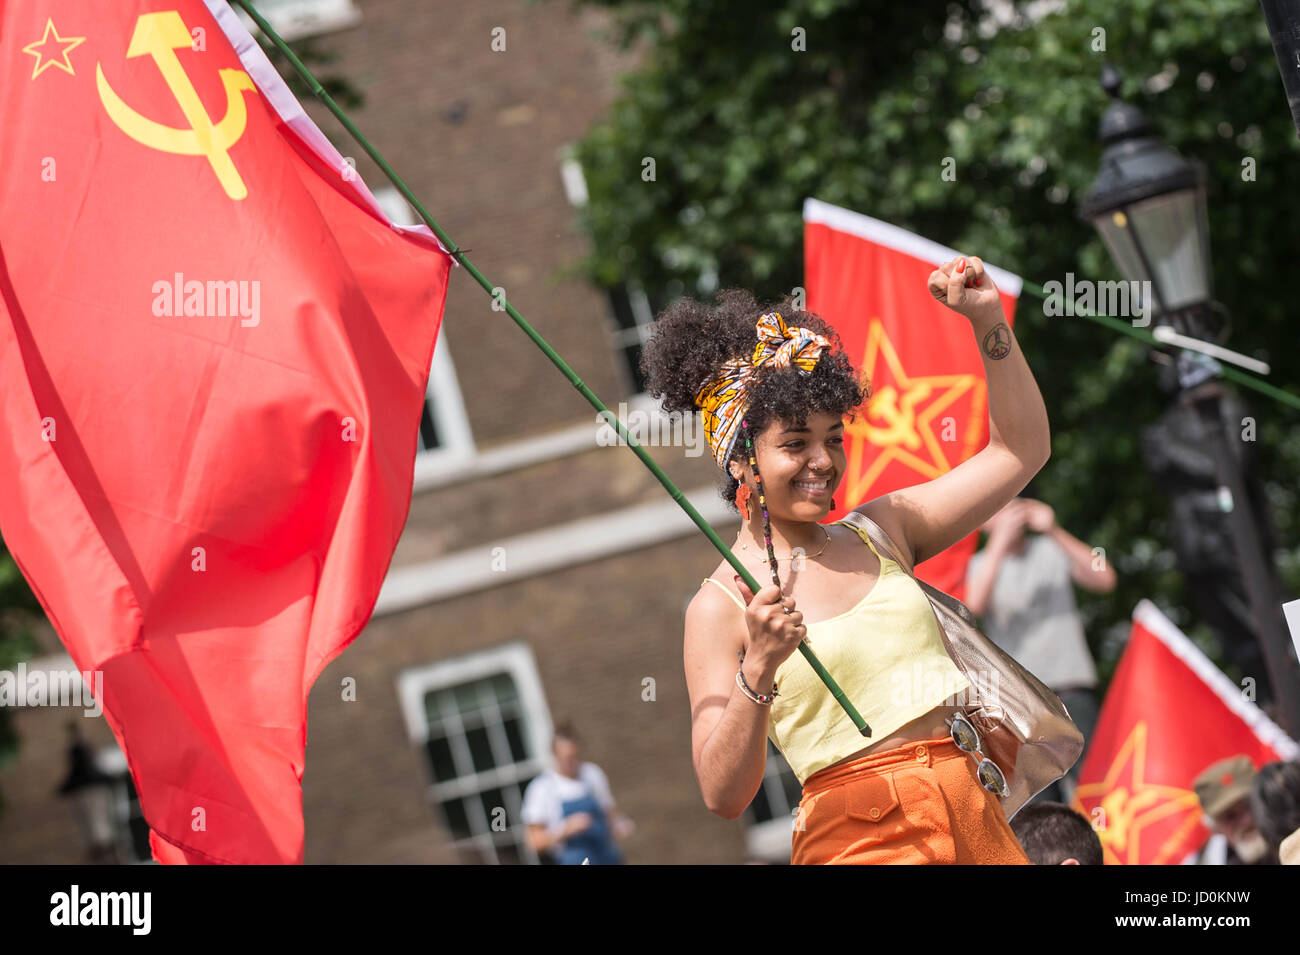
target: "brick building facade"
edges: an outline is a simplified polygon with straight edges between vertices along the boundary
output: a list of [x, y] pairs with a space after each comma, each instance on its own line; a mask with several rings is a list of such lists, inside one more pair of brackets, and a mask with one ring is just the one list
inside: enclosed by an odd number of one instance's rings
[[[623, 846], [629, 863], [734, 863], [753, 858], [788, 859], [790, 814], [799, 789], [781, 758], [770, 752], [768, 779], [747, 816], [727, 822], [706, 811], [694, 777], [681, 647], [683, 610], [717, 554], [629, 449], [610, 445], [594, 411], [464, 270], [454, 269], [422, 427], [410, 516], [373, 619], [354, 644], [324, 671], [310, 696], [304, 800], [307, 863], [533, 862], [518, 815], [521, 788], [548, 764], [552, 726], [570, 720], [584, 741], [582, 756], [605, 770], [618, 805], [639, 827]], [[471, 4], [432, 4], [418, 0], [289, 0], [260, 4], [294, 38], [318, 34], [318, 45], [339, 55], [325, 70], [345, 76], [366, 98], [351, 116], [472, 260], [610, 407], [650, 411], [634, 372], [639, 336], [662, 298], [635, 288], [601, 290], [564, 274], [585, 249], [573, 207], [584, 199], [580, 173], [564, 153], [610, 105], [627, 59], [598, 34], [605, 21], [593, 11], [574, 14], [565, 3], [486, 0]], [[85, 857], [76, 809], [53, 794], [68, 771], [67, 724], [73, 720], [115, 778], [113, 816], [120, 860], [147, 858], [146, 831], [105, 720], [75, 719], [66, 709], [19, 710], [20, 756], [0, 777], [7, 805], [0, 815], [0, 862], [80, 862]], [[693, 447], [650, 445], [652, 455], [726, 539], [736, 524], [716, 494], [716, 472], [699, 433]], [[410, 217], [410, 211], [322, 107], [306, 106], [395, 217]], [[48, 629], [42, 667], [71, 666]]]

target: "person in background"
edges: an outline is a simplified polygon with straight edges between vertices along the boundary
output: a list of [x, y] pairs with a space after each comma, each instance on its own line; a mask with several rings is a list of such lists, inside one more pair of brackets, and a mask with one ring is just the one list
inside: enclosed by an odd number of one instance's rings
[[988, 535], [986, 546], [969, 561], [966, 578], [966, 605], [980, 620], [984, 633], [1058, 695], [1084, 737], [1085, 749], [1065, 778], [1055, 782], [1034, 797], [1036, 802], [1068, 802], [1095, 727], [1100, 705], [1095, 692], [1097, 677], [1072, 589], [1072, 584], [1096, 593], [1108, 593], [1116, 587], [1116, 573], [1102, 556], [1058, 525], [1052, 508], [1027, 492], [1010, 501], [981, 527]]
[[521, 816], [527, 827], [527, 841], [536, 852], [552, 852], [557, 864], [619, 865], [625, 861], [617, 842], [630, 834], [635, 825], [616, 810], [606, 775], [596, 764], [580, 761], [580, 745], [573, 730], [563, 725], [554, 734], [552, 745], [554, 766], [531, 781], [525, 790]]
[[1300, 828], [1300, 761], [1268, 763], [1259, 769], [1252, 783], [1249, 798], [1249, 806], [1259, 832], [1269, 847], [1273, 862], [1278, 863], [1283, 844]]
[[1268, 843], [1258, 829], [1251, 809], [1250, 798], [1256, 772], [1250, 758], [1244, 754], [1219, 761], [1206, 768], [1193, 782], [1193, 788], [1201, 804], [1205, 825], [1211, 832], [1211, 836], [1202, 849], [1185, 860], [1185, 864], [1215, 865], [1272, 864], [1276, 863]]
[[1011, 827], [1032, 863], [1036, 865], [1102, 865], [1104, 860], [1102, 843], [1087, 817], [1066, 805], [1054, 802], [1037, 802], [1024, 805], [1010, 822]]

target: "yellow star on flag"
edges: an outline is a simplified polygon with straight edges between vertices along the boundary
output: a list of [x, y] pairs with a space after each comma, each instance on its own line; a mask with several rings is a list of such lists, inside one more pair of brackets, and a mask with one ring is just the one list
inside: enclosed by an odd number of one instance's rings
[[[36, 57], [37, 62], [32, 75], [33, 80], [48, 68], [53, 66], [65, 71], [70, 75], [76, 75], [68, 58], [68, 53], [84, 42], [86, 37], [59, 37], [51, 19], [47, 19], [44, 35], [40, 40], [31, 42], [21, 51]], [[51, 45], [56, 48], [54, 52], [46, 52]]]
[[[934, 430], [935, 417], [968, 393], [972, 403], [967, 429], [957, 461], [966, 459], [983, 423], [985, 392], [983, 379], [973, 373], [909, 377], [879, 318], [871, 320], [862, 365], [871, 381], [890, 380], [885, 384], [875, 388], [863, 414], [847, 424], [847, 432], [860, 440], [853, 441], [848, 466], [848, 500], [860, 500], [892, 461], [897, 460], [917, 473], [921, 480], [931, 480], [954, 467]], [[863, 455], [870, 449], [879, 449], [879, 453], [864, 472], [862, 465]], [[877, 362], [883, 362], [889, 376], [878, 373]]]
[[[1107, 864], [1168, 864], [1182, 860], [1173, 858], [1176, 853], [1185, 854], [1184, 841], [1187, 835], [1201, 823], [1200, 801], [1192, 790], [1146, 782], [1147, 724], [1137, 722], [1116, 755], [1101, 782], [1078, 785], [1072, 803], [1074, 808], [1093, 820], [1104, 851], [1104, 859]], [[1164, 836], [1158, 847], [1143, 846], [1144, 830], [1162, 822], [1157, 838]]]

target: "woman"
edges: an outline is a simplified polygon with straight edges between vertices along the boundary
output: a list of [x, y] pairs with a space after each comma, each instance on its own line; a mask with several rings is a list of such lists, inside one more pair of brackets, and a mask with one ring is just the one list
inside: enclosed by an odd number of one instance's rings
[[[752, 594], [724, 560], [688, 605], [683, 659], [691, 704], [693, 761], [705, 803], [713, 813], [734, 820], [752, 800], [763, 778], [768, 737], [784, 755], [804, 787], [792, 841], [792, 863], [969, 862], [1028, 864], [996, 797], [981, 786], [973, 757], [956, 746], [949, 721], [969, 682], [946, 654], [932, 610], [915, 580], [846, 524], [822, 525], [846, 466], [843, 418], [861, 405], [867, 394], [828, 325], [811, 314], [784, 310], [763, 315], [748, 293], [732, 290], [712, 310], [686, 298], [666, 309], [642, 358], [651, 393], [670, 411], [700, 410], [713, 457], [729, 478], [723, 492], [744, 518], [732, 549], [758, 579], [780, 579]], [[998, 291], [977, 256], [943, 263], [929, 278], [930, 293], [970, 321], [983, 358], [989, 395], [990, 441], [977, 455], [931, 481], [882, 496], [857, 508], [887, 534], [903, 558], [918, 563], [972, 533], [1020, 491], [1049, 458], [1051, 437], [1042, 397], [1002, 313]], [[869, 724], [873, 735], [864, 739], [796, 648], [805, 639]]]

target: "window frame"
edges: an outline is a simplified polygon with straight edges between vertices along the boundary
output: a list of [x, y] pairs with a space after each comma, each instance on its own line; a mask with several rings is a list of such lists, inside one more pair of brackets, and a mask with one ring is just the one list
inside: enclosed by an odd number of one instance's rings
[[445, 339], [445, 317], [440, 326], [434, 349], [425, 400], [434, 418], [436, 428], [443, 441], [443, 446], [429, 449], [419, 447], [418, 432], [414, 476], [417, 482], [429, 476], [461, 465], [473, 459], [477, 453], [449, 346]]
[[[643, 285], [637, 278], [630, 278], [618, 284], [601, 288], [610, 301], [606, 327], [610, 348], [615, 354], [620, 375], [623, 379], [627, 399], [643, 398], [647, 393], [637, 386], [637, 375], [628, 353], [631, 348], [645, 345], [656, 319], [655, 310]], [[561, 181], [567, 201], [574, 209], [583, 209], [587, 204], [589, 197], [584, 174], [575, 143], [570, 142], [559, 147], [556, 152]], [[702, 272], [696, 282], [696, 292], [708, 295], [718, 287], [718, 274], [711, 268]], [[618, 312], [614, 298], [621, 295], [625, 297], [635, 326], [623, 328], [619, 323]], [[672, 293], [665, 292], [669, 299], [673, 297]], [[669, 301], [663, 301], [661, 305], [666, 306]]]
[[[360, 23], [363, 13], [355, 0], [259, 0], [257, 7], [259, 13], [283, 40], [290, 42], [300, 39], [348, 29]], [[259, 32], [257, 26], [243, 10], [237, 7], [234, 10], [249, 33]]]
[[[441, 447], [427, 449], [420, 447], [420, 439], [417, 432], [417, 451], [414, 469], [414, 481], [417, 486], [447, 471], [455, 470], [474, 458], [477, 453], [461, 390], [445, 333], [446, 321], [444, 312], [435, 344], [424, 401], [433, 415], [435, 426], [443, 442]], [[396, 225], [413, 226], [420, 223], [419, 217], [393, 185], [389, 184], [372, 190], [372, 194], [385, 215]]]
[[[412, 750], [418, 754], [424, 783], [424, 796], [431, 812], [441, 825], [445, 825], [440, 806], [441, 799], [474, 795], [487, 789], [515, 784], [521, 779], [535, 776], [551, 768], [549, 749], [554, 727], [532, 649], [520, 640], [503, 645], [407, 669], [399, 674], [396, 682], [400, 705]], [[428, 757], [429, 725], [425, 711], [424, 699], [429, 692], [487, 679], [504, 671], [514, 682], [525, 722], [524, 731], [533, 757], [511, 764], [507, 773], [501, 767], [460, 777], [451, 782], [435, 781]], [[541, 861], [524, 834], [525, 825], [521, 819], [510, 820], [510, 830], [520, 829], [519, 841], [525, 861], [534, 864]], [[482, 838], [481, 833], [462, 840], [448, 830], [449, 845], [470, 846]]]
[[[635, 280], [629, 280], [618, 286], [610, 287], [604, 290], [610, 299], [610, 314], [607, 326], [610, 345], [615, 353], [624, 382], [624, 390], [629, 399], [649, 396], [643, 388], [638, 388], [630, 355], [631, 349], [645, 346], [655, 323], [655, 313], [648, 296], [641, 283]], [[634, 325], [629, 327], [620, 327], [613, 299], [616, 295], [625, 296]]]

